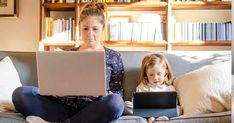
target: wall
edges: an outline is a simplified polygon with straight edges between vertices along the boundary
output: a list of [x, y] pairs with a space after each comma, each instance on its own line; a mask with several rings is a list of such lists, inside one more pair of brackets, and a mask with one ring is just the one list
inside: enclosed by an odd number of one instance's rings
[[39, 36], [39, 32], [40, 10], [40, 0], [19, 0], [19, 17], [17, 18], [0, 18], [0, 50], [15, 51], [36, 51], [38, 48]]

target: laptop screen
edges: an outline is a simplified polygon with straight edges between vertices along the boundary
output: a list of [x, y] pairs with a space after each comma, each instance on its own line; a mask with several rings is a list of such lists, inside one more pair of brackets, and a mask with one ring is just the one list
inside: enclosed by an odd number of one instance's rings
[[137, 108], [175, 108], [176, 106], [177, 93], [173, 91], [169, 91], [171, 92], [137, 92], [133, 93], [133, 105], [134, 109]]

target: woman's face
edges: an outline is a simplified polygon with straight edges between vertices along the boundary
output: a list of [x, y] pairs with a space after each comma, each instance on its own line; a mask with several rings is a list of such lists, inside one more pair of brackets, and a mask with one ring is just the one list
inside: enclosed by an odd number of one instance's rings
[[100, 45], [101, 45], [101, 41], [103, 30], [103, 23], [102, 25], [99, 21], [99, 17], [95, 16], [87, 16], [84, 20], [80, 22], [80, 30], [82, 38], [82, 39], [87, 46], [90, 47], [94, 47]]

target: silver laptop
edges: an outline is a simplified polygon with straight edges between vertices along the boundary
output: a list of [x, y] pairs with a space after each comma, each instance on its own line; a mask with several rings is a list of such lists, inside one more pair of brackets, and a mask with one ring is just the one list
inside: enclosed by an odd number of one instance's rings
[[36, 55], [37, 59], [37, 68], [38, 80], [39, 90], [41, 95], [67, 96], [80, 96], [78, 95], [87, 96], [100, 96], [106, 94], [105, 67], [105, 51], [81, 51], [77, 52], [71, 51], [43, 51], [38, 51]]

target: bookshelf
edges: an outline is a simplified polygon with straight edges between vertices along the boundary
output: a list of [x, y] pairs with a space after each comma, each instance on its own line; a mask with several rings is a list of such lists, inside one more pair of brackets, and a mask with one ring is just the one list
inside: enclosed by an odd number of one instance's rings
[[[182, 22], [178, 22], [181, 23], [191, 26], [191, 25], [196, 27], [196, 25], [198, 29], [200, 25], [205, 26], [205, 30], [209, 32], [209, 31], [212, 32], [210, 36], [210, 37], [207, 35], [201, 38], [193, 39], [192, 41], [187, 39], [181, 40], [176, 40], [176, 32], [173, 32], [175, 36], [173, 40], [170, 44], [172, 45], [172, 49], [176, 49], [176, 47], [198, 47], [198, 49], [201, 47], [205, 47], [205, 50], [210, 48], [208, 47], [222, 47], [221, 50], [231, 50], [231, 29], [230, 30], [230, 36], [229, 38], [223, 37], [221, 38], [218, 34], [222, 32], [223, 31], [219, 31], [219, 26], [226, 26], [228, 20], [218, 20], [219, 16], [218, 18], [213, 15], [217, 20], [213, 19], [208, 20], [204, 19], [197, 22], [195, 20], [195, 23], [191, 21], [192, 19], [190, 21]], [[172, 11], [186, 11], [193, 12], [194, 16], [195, 16], [199, 15], [194, 11], [204, 11], [206, 12], [201, 15], [205, 18], [209, 18], [210, 17], [206, 17], [208, 12], [212, 11], [216, 11], [231, 10], [231, 1], [216, 1], [208, 2], [200, 1], [198, 2], [173, 2], [171, 3], [172, 9]], [[174, 31], [176, 31], [176, 27], [175, 25], [174, 27]], [[215, 31], [216, 34], [213, 36], [217, 38], [212, 37]], [[227, 28], [224, 29], [227, 31]], [[199, 35], [203, 35], [203, 33]], [[175, 24], [176, 25], [176, 22], [174, 22]], [[229, 25], [230, 27], [231, 28], [231, 25]], [[203, 28], [202, 31], [204, 30]]]
[[53, 47], [73, 47], [77, 45], [78, 45], [77, 39], [77, 35], [78, 29], [77, 24], [78, 10], [77, 12], [78, 7], [77, 2], [72, 3], [68, 3], [62, 2], [64, 3], [52, 3], [46, 0], [41, 0], [40, 3], [40, 37], [39, 50], [46, 51], [50, 50]]
[[[108, 8], [107, 9], [108, 13], [107, 18], [111, 17], [108, 12], [123, 13], [127, 12], [134, 15], [138, 12], [149, 13], [153, 11], [155, 12], [159, 12], [162, 17], [163, 33], [163, 38], [151, 40], [147, 39], [135, 40], [127, 40], [123, 39], [119, 40], [110, 40], [110, 32], [109, 22], [106, 24], [108, 28], [106, 28], [102, 43], [106, 46], [117, 50], [122, 48], [122, 50], [125, 49], [128, 51], [135, 50], [152, 50], [152, 48], [155, 50], [172, 50], [177, 49], [173, 47], [180, 47], [181, 50], [184, 47], [196, 47], [196, 49], [206, 50], [206, 48], [199, 48], [202, 47], [223, 47], [224, 50], [231, 50], [231, 40], [227, 39], [217, 40], [204, 40], [198, 39], [188, 40], [175, 40], [175, 34], [177, 34], [175, 30], [176, 19], [173, 15], [174, 11], [208, 10], [231, 10], [231, 1], [224, 1], [204, 2], [200, 1], [196, 2], [175, 2], [171, 1], [161, 2], [157, 2], [137, 1], [139, 2], [123, 3], [117, 3], [113, 2], [107, 3]], [[79, 39], [78, 14], [81, 7], [85, 4], [78, 1], [80, 0], [75, 0], [74, 3], [66, 3], [65, 1], [62, 3], [50, 3], [45, 0], [41, 0], [40, 7], [40, 50], [48, 50], [53, 49], [50, 47], [71, 47], [78, 46], [80, 43]], [[46, 20], [46, 18], [53, 18], [53, 20], [63, 18], [63, 16], [67, 16], [65, 20], [69, 20], [69, 15], [74, 20], [67, 23], [72, 23], [72, 31], [67, 33], [71, 37], [67, 39], [59, 38], [52, 40], [50, 38], [51, 34], [50, 33], [51, 29], [48, 30], [46, 26], [50, 21]], [[63, 14], [57, 18], [53, 17], [56, 12]], [[185, 50], [190, 48], [184, 48]]]

